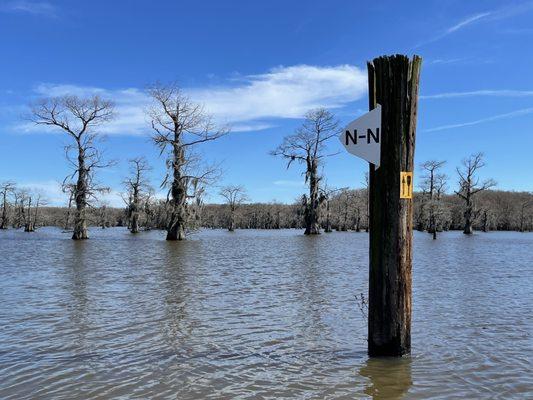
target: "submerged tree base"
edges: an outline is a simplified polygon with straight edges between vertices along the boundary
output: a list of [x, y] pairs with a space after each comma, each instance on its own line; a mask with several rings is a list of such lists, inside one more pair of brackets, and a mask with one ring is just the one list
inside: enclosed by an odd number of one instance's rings
[[319, 224], [313, 224], [313, 225], [306, 227], [304, 234], [307, 235], [318, 235], [322, 232], [320, 232], [320, 227], [317, 225]]
[[178, 241], [185, 240], [186, 238], [185, 231], [181, 228], [172, 228], [168, 230], [167, 231], [166, 241]]
[[88, 235], [87, 229], [76, 230], [76, 228], [73, 232], [72, 239], [75, 240], [85, 240], [89, 238]]

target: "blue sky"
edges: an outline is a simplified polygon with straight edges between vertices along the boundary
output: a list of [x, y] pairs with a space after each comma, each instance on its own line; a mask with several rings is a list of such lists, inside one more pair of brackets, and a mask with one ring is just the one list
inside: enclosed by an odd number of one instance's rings
[[[417, 164], [429, 159], [447, 159], [446, 171], [450, 176], [450, 189], [457, 187], [455, 168], [466, 155], [483, 150], [488, 164], [481, 176], [497, 179], [499, 189], [533, 191], [533, 1], [427, 1], [413, 2], [297, 1], [109, 1], [93, 0], [89, 2], [0, 0], [0, 181], [9, 179], [43, 192], [53, 205], [64, 202], [56, 186], [69, 173], [62, 148], [69, 141], [65, 135], [32, 126], [20, 117], [28, 110], [28, 103], [40, 97], [70, 93], [82, 95], [97, 93], [116, 102], [119, 117], [101, 131], [107, 138], [102, 145], [108, 157], [120, 161], [115, 168], [100, 172], [100, 180], [114, 189], [107, 201], [120, 206], [121, 182], [127, 172], [127, 158], [145, 154], [153, 166], [152, 181], [157, 188], [164, 173], [164, 161], [149, 140], [150, 129], [143, 111], [147, 100], [142, 90], [153, 81], [177, 81], [193, 99], [204, 103], [219, 122], [231, 122], [234, 133], [202, 148], [206, 159], [223, 163], [224, 177], [218, 184], [244, 184], [253, 200], [292, 202], [303, 190], [301, 170], [295, 165], [286, 171], [285, 162], [267, 154], [301, 123], [301, 117], [308, 108], [323, 106], [332, 110], [344, 124], [367, 111], [366, 61], [383, 54], [417, 54], [423, 57], [416, 155]], [[329, 147], [342, 153], [327, 160], [324, 171], [329, 186], [360, 187], [368, 164], [346, 153], [336, 140]], [[215, 187], [207, 200], [219, 201]]]

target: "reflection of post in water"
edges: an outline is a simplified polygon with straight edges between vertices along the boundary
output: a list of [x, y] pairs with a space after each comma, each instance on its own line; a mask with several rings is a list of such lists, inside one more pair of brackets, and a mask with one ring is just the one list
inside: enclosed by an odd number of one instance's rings
[[411, 357], [403, 358], [372, 358], [368, 359], [365, 365], [359, 371], [360, 375], [369, 379], [365, 388], [365, 394], [369, 395], [375, 400], [385, 399], [390, 400], [399, 399], [403, 398], [410, 388], [412, 384], [411, 371]]

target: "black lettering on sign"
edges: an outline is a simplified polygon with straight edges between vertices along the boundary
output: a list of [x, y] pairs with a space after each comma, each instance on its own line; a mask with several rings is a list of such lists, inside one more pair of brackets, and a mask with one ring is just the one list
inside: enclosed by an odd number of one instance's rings
[[379, 128], [376, 128], [376, 133], [375, 135], [371, 129], [367, 129], [367, 144], [370, 144], [370, 138], [372, 137], [375, 142], [379, 144], [380, 136]]
[[349, 145], [349, 140], [351, 140], [353, 144], [357, 144], [357, 130], [354, 130], [354, 132], [353, 137], [349, 130], [346, 130], [345, 133], [345, 144], [348, 145]]

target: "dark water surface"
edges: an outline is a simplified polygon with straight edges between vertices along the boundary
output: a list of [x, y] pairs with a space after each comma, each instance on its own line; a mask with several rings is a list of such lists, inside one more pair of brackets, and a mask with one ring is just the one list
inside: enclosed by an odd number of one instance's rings
[[120, 398], [183, 399], [311, 399], [364, 398], [385, 399], [410, 398], [533, 398], [532, 356], [533, 352], [533, 234], [507, 233], [477, 234], [470, 238], [455, 232], [443, 233], [436, 242], [426, 234], [415, 234], [412, 356], [401, 359], [369, 359], [366, 355], [366, 322], [355, 295], [367, 292], [367, 235], [363, 233], [335, 233], [305, 238], [300, 231], [203, 231], [184, 243], [167, 243], [162, 232], [147, 232], [133, 236], [123, 229], [92, 230], [90, 241], [74, 242], [67, 233], [45, 227], [34, 234], [0, 231], [0, 399], [97, 399]]

